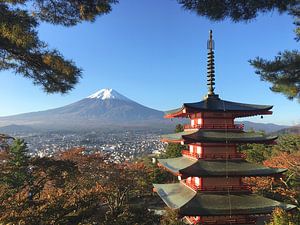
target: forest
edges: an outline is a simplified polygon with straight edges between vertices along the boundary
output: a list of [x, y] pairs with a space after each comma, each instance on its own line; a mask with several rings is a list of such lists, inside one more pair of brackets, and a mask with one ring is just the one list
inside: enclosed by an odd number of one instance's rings
[[[146, 224], [183, 224], [177, 212], [165, 208], [163, 203], [152, 190], [152, 183], [177, 182], [175, 177], [151, 162], [150, 157], [136, 159], [135, 161], [118, 164], [106, 163], [104, 155], [99, 154], [87, 155], [84, 148], [74, 148], [64, 152], [60, 152], [51, 158], [28, 158], [27, 153], [27, 146], [25, 141], [2, 135], [1, 139], [0, 172], [0, 224]], [[300, 194], [300, 135], [286, 134], [279, 137], [276, 145], [249, 144], [240, 146], [239, 150], [247, 155], [247, 160], [270, 167], [290, 169], [282, 177], [274, 178], [245, 178], [244, 182], [251, 185], [254, 192], [259, 193], [265, 196], [299, 206]], [[300, 224], [300, 212], [295, 212], [289, 214], [277, 208], [273, 213], [270, 225]], [[162, 157], [178, 157], [183, 147], [178, 144], [168, 144]], [[154, 212], [162, 208], [166, 213], [162, 216]]]

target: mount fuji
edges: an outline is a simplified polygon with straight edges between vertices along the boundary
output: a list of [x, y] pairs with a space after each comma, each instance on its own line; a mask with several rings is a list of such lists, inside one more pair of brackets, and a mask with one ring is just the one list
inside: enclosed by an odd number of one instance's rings
[[74, 103], [58, 108], [42, 111], [22, 114], [4, 117], [0, 117], [0, 127], [11, 125], [23, 126], [27, 126], [35, 128], [60, 129], [76, 129], [81, 128], [86, 129], [108, 127], [162, 127], [163, 124], [170, 125], [168, 121], [163, 118], [164, 113], [160, 111], [144, 106], [126, 97], [112, 89], [102, 89], [83, 99]]

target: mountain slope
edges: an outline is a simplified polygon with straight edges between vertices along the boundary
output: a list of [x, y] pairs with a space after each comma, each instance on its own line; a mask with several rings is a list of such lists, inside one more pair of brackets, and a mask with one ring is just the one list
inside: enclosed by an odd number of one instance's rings
[[277, 135], [287, 134], [291, 134], [300, 135], [300, 125], [295, 125], [297, 126], [294, 126], [282, 129], [275, 132], [273, 133]]
[[163, 119], [164, 112], [149, 108], [131, 100], [117, 92], [111, 89], [103, 89], [79, 101], [63, 107], [37, 112], [28, 113], [5, 117], [0, 118], [0, 126], [3, 126], [12, 124], [21, 125], [29, 125], [33, 127], [66, 128], [92, 128], [106, 126], [154, 126], [167, 121]]
[[247, 121], [239, 121], [236, 123], [244, 124], [244, 128], [247, 132], [247, 130], [252, 130], [252, 129], [256, 131], [265, 131], [267, 133], [275, 132], [282, 129], [288, 128], [289, 126], [273, 124], [274, 123], [258, 123]]

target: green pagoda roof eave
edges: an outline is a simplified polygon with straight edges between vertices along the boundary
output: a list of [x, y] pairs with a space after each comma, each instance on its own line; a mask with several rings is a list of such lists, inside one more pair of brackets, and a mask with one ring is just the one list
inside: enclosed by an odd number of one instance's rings
[[[181, 157], [165, 159], [158, 159], [159, 165], [174, 174], [181, 174], [182, 178], [193, 177], [221, 177], [225, 176], [236, 177], [249, 177], [256, 176], [254, 177], [263, 176], [272, 176], [283, 173], [287, 171], [287, 169], [270, 168], [252, 163], [248, 162], [245, 160], [210, 160], [194, 159], [183, 156]], [[224, 169], [227, 168], [227, 170]]]
[[175, 133], [170, 134], [162, 135], [161, 136], [162, 141], [166, 141], [169, 142], [167, 141], [173, 142], [171, 141], [177, 142], [181, 142], [183, 140], [182, 137], [183, 135], [187, 135], [197, 132], [194, 130], [189, 130], [191, 131], [186, 131]]
[[267, 136], [263, 134], [257, 133], [247, 132], [243, 132], [221, 131], [215, 131], [199, 130], [197, 131], [186, 135], [182, 135], [183, 140], [187, 143], [193, 143], [197, 142], [204, 143], [222, 143], [226, 142], [227, 143], [269, 143], [277, 139], [279, 137], [277, 136]]
[[250, 215], [271, 214], [275, 208], [281, 208], [286, 211], [290, 211], [297, 208], [296, 206], [289, 204], [282, 203], [277, 201], [254, 194], [229, 194], [231, 195], [223, 194], [202, 194], [198, 193], [195, 197], [179, 210], [179, 214], [186, 216], [215, 216], [238, 215]]
[[179, 209], [179, 214], [186, 216], [209, 216], [242, 215], [265, 214], [271, 214], [276, 207], [279, 207], [287, 211], [293, 210], [297, 206], [283, 203], [254, 194], [237, 193], [233, 194], [215, 193], [196, 192], [181, 183], [177, 183], [175, 184], [154, 184], [155, 190], [165, 203], [169, 207], [173, 209]]
[[[155, 192], [159, 193], [158, 194], [168, 207], [174, 209], [178, 209], [184, 205], [193, 198], [196, 194], [196, 192], [188, 188], [184, 187], [185, 188], [181, 187], [184, 185], [178, 183], [175, 183], [171, 184], [153, 184]], [[172, 193], [168, 190], [172, 190], [173, 192]]]
[[158, 159], [159, 165], [163, 167], [173, 173], [176, 174], [180, 173], [180, 170], [187, 168], [191, 166], [196, 163], [197, 163], [198, 160], [196, 159], [186, 157], [182, 156], [183, 157], [172, 158], [162, 159]]
[[192, 143], [198, 143], [196, 142], [203, 143], [271, 143], [279, 137], [277, 136], [267, 136], [263, 134], [258, 133], [242, 132], [224, 131], [203, 130], [200, 129], [196, 131], [192, 130], [177, 133], [162, 135], [162, 141], [169, 142], [180, 142], [184, 141], [185, 144]]

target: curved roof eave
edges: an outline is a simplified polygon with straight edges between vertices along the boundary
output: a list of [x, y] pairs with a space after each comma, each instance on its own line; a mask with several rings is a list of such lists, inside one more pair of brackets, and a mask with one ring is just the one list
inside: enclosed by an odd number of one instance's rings
[[241, 111], [245, 112], [254, 111], [267, 111], [273, 108], [273, 106], [269, 105], [264, 105], [250, 104], [235, 102], [222, 100], [220, 99], [211, 99], [207, 99], [199, 102], [191, 103], [184, 103], [182, 107], [183, 108], [184, 107], [196, 110], [211, 111], [224, 111], [228, 112], [231, 111], [236, 112]]
[[203, 130], [199, 130], [190, 134], [182, 135], [182, 139], [187, 143], [193, 143], [197, 142], [204, 143], [225, 143], [223, 142], [230, 143], [270, 143], [277, 139], [279, 137], [277, 136], [268, 136], [261, 134], [257, 133], [241, 132], [221, 131]]
[[263, 114], [267, 112], [273, 108], [273, 106], [271, 105], [259, 105], [242, 103], [227, 101], [219, 99], [209, 99], [209, 98], [199, 102], [189, 103], [185, 103], [179, 108], [171, 110], [165, 112], [165, 118], [168, 118], [177, 117], [183, 116], [184, 112], [183, 112], [185, 108], [188, 113], [188, 111], [199, 112], [244, 112], [253, 113], [257, 112], [259, 114]]
[[[239, 215], [250, 215], [271, 214], [275, 208], [281, 208], [287, 211], [291, 210], [296, 209], [296, 205], [287, 204], [255, 194], [235, 194], [231, 193], [230, 195], [218, 194], [213, 194], [199, 193], [195, 196], [183, 206], [180, 208], [179, 213], [185, 216], [216, 216]], [[231, 204], [227, 203], [230, 201]]]
[[[209, 216], [234, 215], [264, 214], [270, 214], [277, 206], [287, 211], [294, 210], [296, 206], [289, 204], [282, 203], [277, 201], [254, 194], [232, 193], [229, 195], [222, 193], [213, 193], [196, 192], [181, 183], [173, 183], [171, 184], [153, 184], [155, 190], [163, 201], [165, 202], [167, 206], [173, 209], [179, 209], [179, 213], [184, 216]], [[232, 205], [228, 204], [230, 198]]]
[[[272, 176], [283, 173], [287, 171], [287, 169], [270, 168], [245, 161], [246, 160], [228, 160], [227, 162], [223, 160], [207, 160], [199, 159], [199, 160], [182, 156], [182, 157], [163, 159], [158, 159], [159, 164], [164, 168], [174, 174], [181, 174], [182, 178], [186, 178], [190, 176], [207, 177], [222, 177], [227, 175], [231, 177], [251, 177], [268, 176]], [[226, 166], [227, 163], [227, 171], [223, 170]]]
[[[270, 168], [245, 161], [246, 160], [230, 160], [226, 161], [222, 160], [198, 160], [197, 162], [185, 168], [179, 170], [179, 172], [182, 176], [184, 178], [191, 176], [208, 177], [222, 177], [226, 176], [233, 177], [253, 177], [272, 176], [283, 173], [287, 171], [287, 169]], [[227, 166], [227, 171], [223, 169]]]

